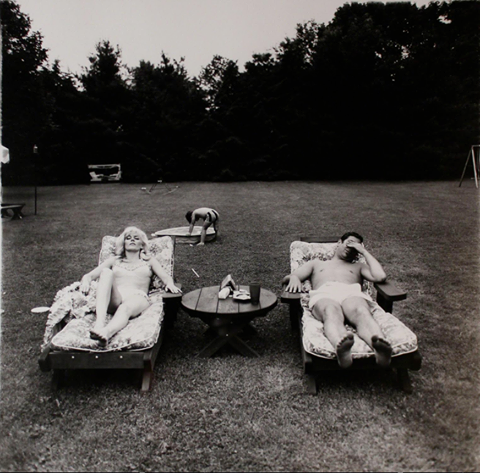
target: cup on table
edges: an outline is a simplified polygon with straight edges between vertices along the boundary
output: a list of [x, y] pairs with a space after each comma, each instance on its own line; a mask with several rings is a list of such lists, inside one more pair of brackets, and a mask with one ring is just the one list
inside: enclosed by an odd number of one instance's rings
[[251, 283], [249, 286], [250, 295], [251, 303], [254, 304], [258, 304], [259, 302], [260, 297], [261, 285], [260, 283]]

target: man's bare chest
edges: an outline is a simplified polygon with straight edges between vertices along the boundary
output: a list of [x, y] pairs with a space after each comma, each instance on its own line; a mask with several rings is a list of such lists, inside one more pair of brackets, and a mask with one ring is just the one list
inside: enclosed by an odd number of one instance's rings
[[319, 261], [314, 268], [312, 280], [313, 286], [316, 287], [330, 281], [336, 281], [350, 284], [361, 283], [360, 265], [343, 262], [335, 262], [331, 261], [321, 262]]

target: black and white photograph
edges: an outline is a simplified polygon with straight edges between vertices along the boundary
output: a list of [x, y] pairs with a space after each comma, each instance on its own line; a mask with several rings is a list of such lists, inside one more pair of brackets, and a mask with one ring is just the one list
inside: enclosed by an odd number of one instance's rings
[[480, 472], [480, 0], [347, 1], [343, 0], [0, 0], [1, 53], [0, 98], [1, 189], [0, 356], [0, 472]]

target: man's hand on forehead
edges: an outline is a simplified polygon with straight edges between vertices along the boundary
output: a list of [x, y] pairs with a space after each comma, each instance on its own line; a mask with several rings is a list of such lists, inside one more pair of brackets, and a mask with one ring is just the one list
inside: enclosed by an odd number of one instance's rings
[[364, 247], [363, 243], [361, 243], [353, 239], [351, 240], [347, 239], [345, 243], [345, 245], [347, 248], [351, 248], [359, 252], [362, 252], [364, 248]]

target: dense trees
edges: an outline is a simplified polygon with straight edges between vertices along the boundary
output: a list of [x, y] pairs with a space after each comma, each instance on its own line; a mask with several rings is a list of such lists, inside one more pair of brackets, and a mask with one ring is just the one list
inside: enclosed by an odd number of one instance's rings
[[122, 64], [120, 49], [103, 40], [89, 59], [90, 65], [77, 77], [62, 72], [59, 62], [49, 66], [41, 35], [30, 30], [30, 21], [12, 0], [1, 1], [3, 68], [3, 142], [11, 150], [12, 162], [2, 168], [3, 183], [25, 183], [31, 180], [33, 143], [39, 145], [43, 183], [87, 182], [86, 163], [122, 163], [125, 181], [183, 180], [300, 179], [429, 179], [459, 177], [469, 145], [479, 143], [480, 59], [480, 3], [462, 1], [436, 2], [420, 8], [408, 2], [388, 3], [373, 2], [344, 4], [327, 26], [310, 21], [297, 26], [295, 38], [286, 38], [270, 53], [254, 54], [242, 72], [235, 61], [216, 55], [195, 79], [189, 77], [182, 63], [162, 54], [158, 65], [143, 61], [131, 70]]
[[[33, 165], [30, 158], [32, 154], [33, 144], [39, 140], [43, 132], [48, 115], [47, 102], [40, 85], [42, 81], [40, 72], [47, 59], [47, 51], [42, 45], [42, 36], [36, 32], [31, 32], [31, 23], [29, 18], [20, 11], [17, 4], [0, 2], [0, 9], [2, 33], [2, 128], [3, 144], [11, 150], [12, 159], [8, 167], [13, 182], [17, 182], [14, 177], [22, 175], [23, 169], [32, 174]], [[7, 170], [7, 166], [3, 166], [3, 171]]]
[[[199, 129], [205, 116], [206, 104], [203, 94], [193, 80], [189, 79], [182, 62], [175, 61], [162, 54], [160, 65], [156, 66], [143, 60], [132, 72], [133, 76], [131, 91], [133, 99], [130, 122], [126, 128], [129, 134], [128, 140], [132, 148], [132, 155], [139, 155], [131, 162], [132, 170], [138, 165], [139, 157], [141, 163], [155, 163], [156, 169], [151, 169], [150, 178], [161, 177], [165, 179], [195, 179], [195, 163], [199, 147]], [[146, 177], [138, 175], [139, 180]]]

